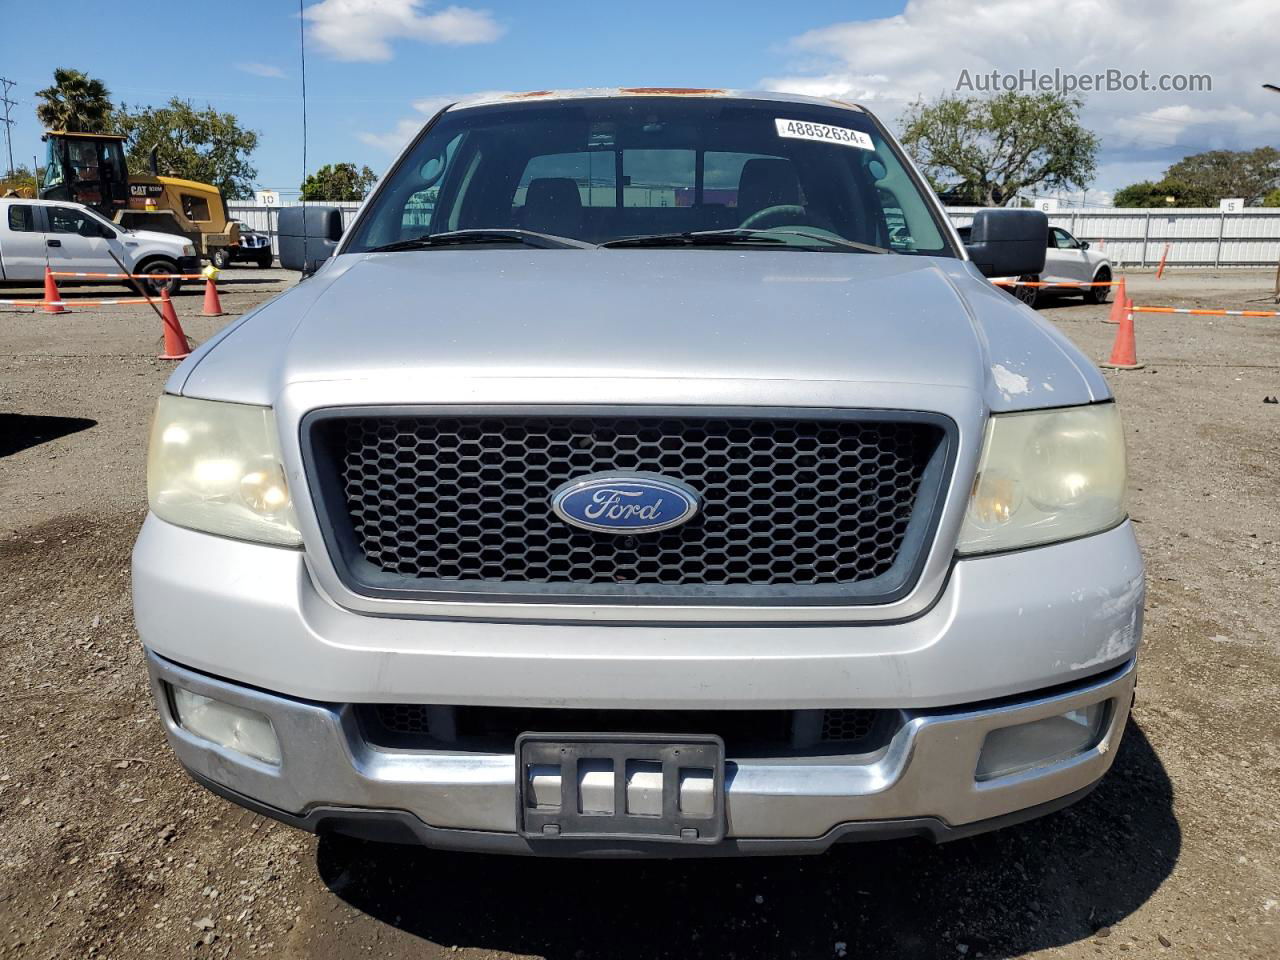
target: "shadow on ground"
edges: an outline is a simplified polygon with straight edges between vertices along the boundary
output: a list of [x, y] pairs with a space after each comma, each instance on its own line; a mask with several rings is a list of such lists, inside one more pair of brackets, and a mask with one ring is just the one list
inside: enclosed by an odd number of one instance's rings
[[85, 418], [29, 415], [0, 413], [0, 457], [5, 457], [34, 446], [96, 426], [98, 421]]
[[1005, 958], [1077, 941], [1123, 919], [1145, 902], [1174, 868], [1182, 838], [1172, 810], [1172, 784], [1142, 730], [1131, 720], [1114, 767], [1095, 792], [1072, 808], [1034, 822], [939, 847], [914, 841], [839, 846], [818, 857], [690, 861], [575, 861], [451, 854], [326, 836], [318, 843], [318, 871], [330, 890], [354, 907], [429, 942], [565, 960], [605, 957], [832, 958], [842, 943], [850, 958]]
[[[1065, 295], [1041, 295], [1037, 300], [1034, 308], [1038, 310], [1045, 309], [1072, 307], [1080, 308], [1085, 307], [1096, 307], [1100, 304], [1095, 304], [1090, 298]], [[1112, 304], [1113, 300], [1109, 297], [1107, 301], [1101, 305], [1109, 308]]]

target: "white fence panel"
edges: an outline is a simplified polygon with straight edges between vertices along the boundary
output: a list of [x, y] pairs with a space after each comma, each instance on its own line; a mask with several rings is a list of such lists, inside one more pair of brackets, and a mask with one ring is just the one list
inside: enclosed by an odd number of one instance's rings
[[[1174, 266], [1242, 266], [1275, 267], [1280, 256], [1280, 208], [1249, 208], [1234, 214], [1210, 208], [1082, 208], [1049, 215], [1051, 225], [1063, 227], [1077, 237], [1103, 249], [1116, 264], [1135, 266], [1156, 266], [1168, 245], [1167, 264]], [[957, 226], [968, 225], [976, 208], [948, 207], [948, 215]]]
[[[1274, 267], [1280, 257], [1280, 208], [1248, 208], [1235, 214], [1209, 208], [1159, 209], [1119, 208], [1083, 208], [1050, 214], [1050, 224], [1068, 229], [1073, 235], [1103, 249], [1115, 264], [1133, 266], [1156, 266], [1168, 244], [1167, 264], [1175, 266], [1241, 266]], [[248, 202], [228, 202], [230, 216], [271, 237], [273, 251], [278, 252], [276, 223], [281, 207], [262, 206]], [[948, 215], [956, 226], [969, 225], [977, 208], [948, 207]], [[339, 202], [331, 205], [341, 208], [345, 226], [350, 226], [361, 202]]]
[[[229, 201], [227, 205], [229, 218], [238, 220], [257, 232], [266, 234], [270, 237], [273, 253], [278, 255], [277, 224], [280, 208], [287, 206], [298, 206], [298, 203], [286, 203], [279, 206], [265, 206], [243, 201]], [[343, 201], [332, 203], [314, 203], [313, 206], [337, 206], [342, 212], [344, 228], [349, 227], [361, 205], [360, 201]]]

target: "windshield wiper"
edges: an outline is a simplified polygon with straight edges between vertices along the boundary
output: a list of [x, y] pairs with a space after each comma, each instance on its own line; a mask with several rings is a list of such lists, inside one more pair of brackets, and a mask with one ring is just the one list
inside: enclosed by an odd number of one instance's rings
[[771, 230], [772, 235], [779, 235], [794, 236], [812, 240], [822, 241], [828, 244], [874, 254], [894, 254], [898, 252], [892, 249], [850, 240], [839, 236], [792, 230]]
[[848, 240], [837, 236], [793, 230], [730, 228], [730, 229], [644, 235], [620, 238], [600, 244], [604, 248], [641, 247], [662, 247], [703, 245], [714, 246], [734, 244], [785, 244], [783, 237], [794, 236], [823, 243], [827, 245], [871, 253], [892, 253], [889, 249]]
[[603, 248], [642, 247], [661, 247], [703, 245], [723, 245], [741, 243], [755, 243], [778, 244], [786, 242], [763, 232], [739, 228], [733, 228], [724, 230], [711, 230], [654, 234], [624, 237], [599, 244]]
[[440, 232], [393, 242], [371, 248], [368, 252], [391, 252], [453, 246], [491, 244], [509, 244], [514, 243], [541, 249], [592, 249], [594, 245], [577, 239], [514, 228], [481, 228]]

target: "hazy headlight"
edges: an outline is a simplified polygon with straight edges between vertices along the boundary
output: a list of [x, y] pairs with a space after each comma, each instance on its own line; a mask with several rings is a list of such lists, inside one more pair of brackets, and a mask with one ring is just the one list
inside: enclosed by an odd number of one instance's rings
[[148, 461], [148, 495], [152, 512], [175, 525], [247, 540], [294, 546], [301, 542], [280, 456], [273, 410], [265, 407], [165, 396], [159, 400], [151, 437]]
[[194, 256], [196, 252], [195, 246], [191, 244], [187, 244], [183, 246], [182, 251], [183, 255], [188, 256]]
[[963, 553], [988, 552], [1023, 547], [1076, 537], [1105, 530], [1119, 522], [1125, 515], [1126, 462], [1122, 428], [1114, 402], [1080, 407], [992, 416], [989, 420], [982, 455], [957, 549]]

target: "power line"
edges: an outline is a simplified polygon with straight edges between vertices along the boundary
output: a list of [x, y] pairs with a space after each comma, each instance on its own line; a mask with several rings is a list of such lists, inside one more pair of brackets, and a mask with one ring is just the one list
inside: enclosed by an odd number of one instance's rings
[[0, 96], [0, 101], [4, 108], [4, 116], [2, 121], [5, 125], [5, 134], [8, 156], [8, 169], [10, 178], [14, 177], [14, 167], [12, 149], [12, 140], [11, 127], [16, 121], [10, 118], [11, 107], [16, 106], [18, 102], [9, 98], [9, 91], [17, 82], [0, 77], [0, 85], [3, 85], [3, 92]]

